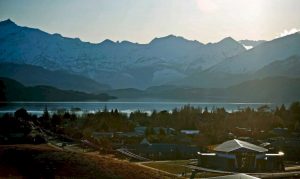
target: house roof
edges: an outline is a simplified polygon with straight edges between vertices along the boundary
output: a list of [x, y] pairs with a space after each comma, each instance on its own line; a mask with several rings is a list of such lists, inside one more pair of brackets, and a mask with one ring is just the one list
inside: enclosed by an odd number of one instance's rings
[[144, 138], [140, 143], [141, 144], [151, 145], [151, 143], [146, 139], [148, 138]]
[[235, 139], [233, 139], [225, 142], [219, 145], [215, 148], [215, 151], [224, 152], [230, 152], [243, 149], [250, 150], [261, 153], [263, 152], [267, 152], [268, 150], [264, 148], [247, 142]]
[[189, 135], [199, 134], [201, 132], [198, 130], [182, 130], [179, 132]]

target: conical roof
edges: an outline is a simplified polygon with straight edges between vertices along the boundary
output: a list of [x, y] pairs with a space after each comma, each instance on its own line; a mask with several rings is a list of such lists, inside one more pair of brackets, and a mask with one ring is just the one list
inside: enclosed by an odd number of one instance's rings
[[225, 142], [219, 145], [215, 148], [215, 151], [224, 152], [230, 152], [235, 151], [241, 149], [245, 149], [250, 150], [261, 153], [263, 152], [267, 152], [268, 150], [264, 148], [247, 142], [235, 139], [233, 139]]

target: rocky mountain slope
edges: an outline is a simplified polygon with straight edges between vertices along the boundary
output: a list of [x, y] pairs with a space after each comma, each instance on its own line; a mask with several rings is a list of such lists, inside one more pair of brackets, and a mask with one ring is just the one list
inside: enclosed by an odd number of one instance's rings
[[160, 85], [170, 81], [183, 78], [195, 71], [207, 69], [223, 60], [239, 54], [245, 51], [244, 47], [232, 38], [226, 38], [216, 43], [205, 45], [199, 42], [189, 40], [171, 35], [164, 37], [154, 39], [148, 44], [139, 44], [126, 41], [120, 42], [115, 42], [106, 40], [98, 44], [94, 44], [83, 42], [78, 39], [67, 38], [57, 34], [49, 34], [37, 29], [19, 26], [10, 20], [0, 22], [0, 62], [5, 62], [40, 66], [49, 70], [65, 70], [71, 73], [82, 75], [88, 77], [101, 83], [108, 84], [115, 88], [133, 87], [138, 88], [144, 88], [155, 85]]

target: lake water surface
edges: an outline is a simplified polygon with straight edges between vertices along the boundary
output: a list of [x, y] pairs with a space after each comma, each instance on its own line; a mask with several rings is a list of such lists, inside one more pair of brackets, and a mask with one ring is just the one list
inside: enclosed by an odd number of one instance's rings
[[74, 108], [80, 108], [81, 112], [88, 112], [92, 113], [103, 110], [105, 107], [109, 110], [113, 109], [117, 109], [122, 112], [128, 114], [131, 112], [139, 110], [145, 112], [150, 113], [154, 110], [159, 111], [165, 110], [170, 111], [175, 108], [179, 109], [186, 105], [190, 105], [196, 107], [204, 108], [207, 107], [209, 111], [215, 108], [220, 108], [224, 107], [228, 112], [236, 111], [248, 107], [253, 108], [257, 108], [263, 105], [268, 105], [271, 107], [275, 105], [271, 103], [216, 103], [194, 102], [142, 102], [141, 101], [135, 102], [123, 102], [125, 101], [119, 102], [116, 101], [112, 102], [12, 102], [5, 106], [0, 108], [0, 114], [9, 113], [13, 113], [18, 109], [23, 107], [32, 114], [41, 115], [46, 106], [49, 112], [55, 112], [59, 110], [65, 110], [69, 111], [71, 110], [79, 112]]

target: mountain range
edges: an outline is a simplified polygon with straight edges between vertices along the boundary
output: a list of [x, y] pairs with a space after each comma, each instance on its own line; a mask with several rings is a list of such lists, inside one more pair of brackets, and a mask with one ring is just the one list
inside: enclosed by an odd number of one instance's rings
[[224, 60], [246, 51], [242, 44], [229, 37], [222, 40], [216, 43], [210, 43], [205, 45], [197, 41], [193, 41], [172, 35], [160, 38], [156, 38], [147, 44], [142, 44], [132, 43], [128, 41], [118, 42], [114, 42], [109, 39], [97, 44], [83, 42], [78, 39], [65, 38], [58, 34], [49, 34], [40, 30], [31, 28], [18, 26], [10, 20], [0, 22], [0, 61], [8, 63], [27, 64], [39, 66], [49, 70], [63, 70], [75, 74], [87, 77], [103, 84], [107, 84], [114, 88], [124, 88], [128, 87], [141, 88], [146, 88], [155, 85], [161, 85], [178, 79], [182, 79], [193, 72], [207, 69]]
[[276, 79], [280, 81], [284, 79], [290, 80], [300, 78], [300, 32], [268, 41], [262, 40], [257, 41], [249, 40], [243, 40], [237, 41], [229, 36], [217, 42], [205, 44], [195, 40], [188, 40], [179, 36], [170, 35], [154, 39], [146, 44], [133, 43], [128, 41], [114, 42], [108, 39], [98, 43], [83, 42], [77, 38], [70, 38], [64, 37], [59, 34], [50, 34], [38, 29], [20, 26], [8, 19], [0, 23], [0, 76], [11, 78], [21, 82], [25, 85], [46, 85], [65, 90], [74, 90], [92, 93], [106, 92], [112, 94], [123, 94], [135, 96], [144, 95], [151, 89], [151, 94], [158, 93], [163, 89], [185, 92], [194, 89], [218, 91], [212, 95], [224, 96], [224, 90], [236, 86], [253, 81]]

